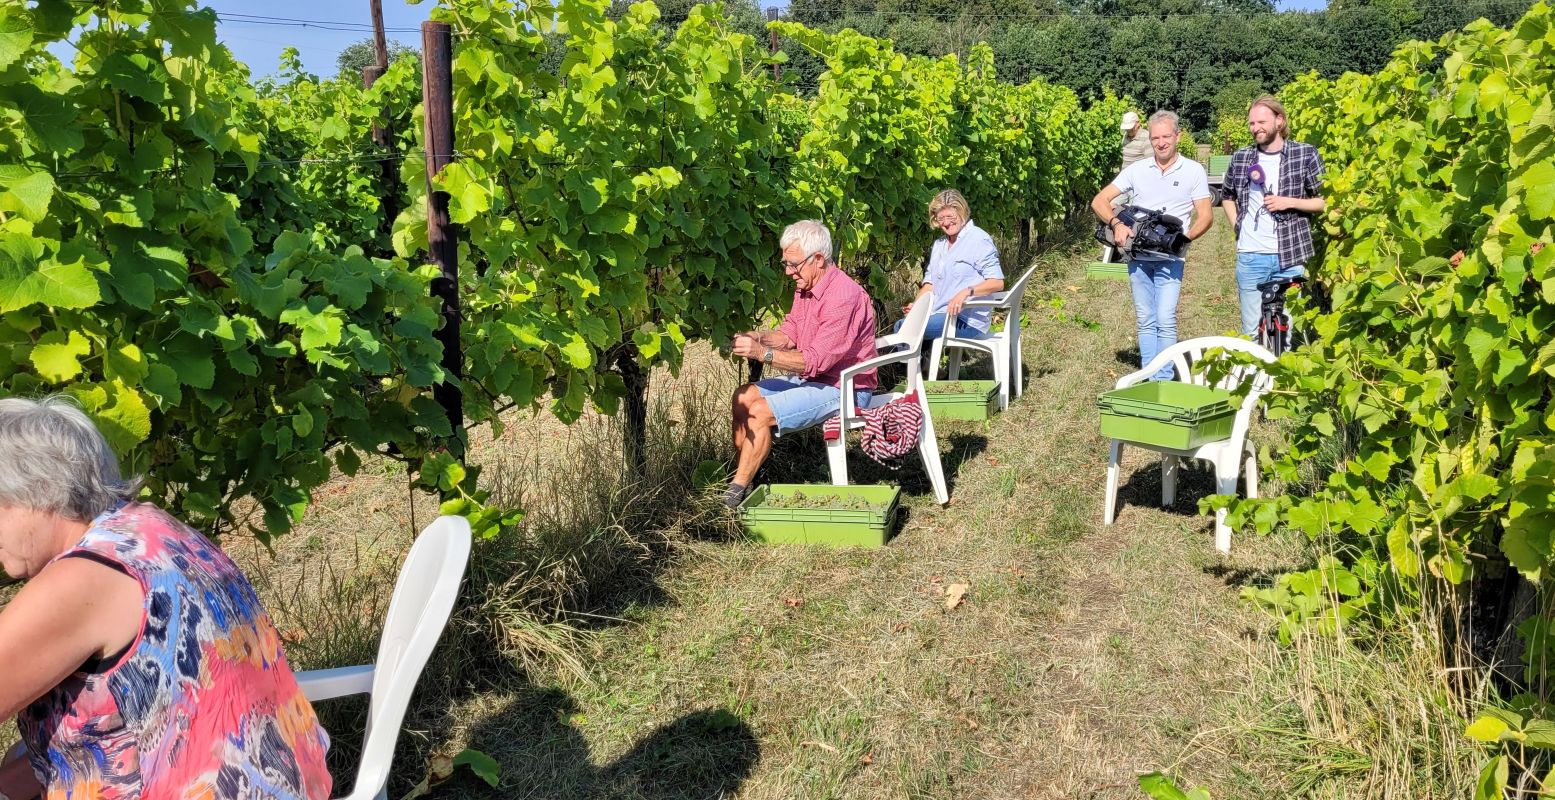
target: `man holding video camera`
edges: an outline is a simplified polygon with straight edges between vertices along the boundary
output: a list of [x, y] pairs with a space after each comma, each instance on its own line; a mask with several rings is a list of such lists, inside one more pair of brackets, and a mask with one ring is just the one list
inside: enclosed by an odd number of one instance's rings
[[[1152, 157], [1129, 165], [1093, 198], [1091, 209], [1104, 224], [1108, 239], [1129, 256], [1129, 273], [1136, 313], [1141, 366], [1147, 365], [1161, 352], [1177, 341], [1176, 311], [1181, 288], [1187, 244], [1203, 235], [1212, 226], [1211, 197], [1206, 171], [1200, 163], [1180, 155], [1177, 150], [1180, 131], [1178, 114], [1157, 110], [1148, 120]], [[1132, 204], [1120, 210], [1112, 208], [1113, 199], [1128, 192]], [[1153, 379], [1170, 381], [1175, 370], [1168, 364]], [[1183, 229], [1191, 214], [1192, 222]]]

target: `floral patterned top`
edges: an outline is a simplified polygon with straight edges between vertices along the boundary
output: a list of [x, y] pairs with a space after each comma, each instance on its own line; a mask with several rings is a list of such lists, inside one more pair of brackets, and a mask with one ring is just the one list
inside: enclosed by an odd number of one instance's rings
[[329, 742], [285, 659], [277, 630], [261, 607], [250, 583], [235, 564], [209, 540], [151, 504], [125, 504], [96, 518], [77, 546], [58, 557], [87, 557], [119, 568], [139, 582], [146, 596], [141, 632], [120, 657], [94, 667], [90, 662], [24, 710], [17, 720], [32, 764], [49, 800], [180, 799], [324, 800], [332, 787], [324, 761]]

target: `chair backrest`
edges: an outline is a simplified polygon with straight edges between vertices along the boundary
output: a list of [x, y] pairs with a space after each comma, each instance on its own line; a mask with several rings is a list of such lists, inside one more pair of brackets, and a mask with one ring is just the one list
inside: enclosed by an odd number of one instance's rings
[[1035, 263], [1025, 271], [1007, 291], [1006, 296], [1006, 306], [1012, 313], [1019, 314], [1023, 295], [1030, 280], [1040, 265]]
[[877, 338], [876, 343], [877, 350], [883, 350], [889, 347], [905, 346], [909, 352], [915, 352], [921, 349], [928, 322], [934, 307], [934, 296], [932, 290], [922, 297], [914, 301], [900, 328], [894, 333]]
[[472, 536], [468, 520], [457, 516], [439, 516], [418, 535], [397, 578], [378, 650], [362, 756], [351, 798], [378, 797], [387, 783], [394, 747], [416, 683], [450, 617], [471, 552]]
[[[1241, 338], [1222, 336], [1209, 336], [1178, 342], [1160, 353], [1140, 371], [1118, 380], [1118, 388], [1137, 383], [1158, 371], [1169, 363], [1174, 364], [1177, 380], [1202, 385], [1210, 385], [1208, 374], [1193, 375], [1190, 365], [1203, 359], [1205, 352], [1218, 348], [1223, 350], [1249, 353], [1264, 363], [1274, 363], [1277, 359], [1270, 351], [1258, 344]], [[1237, 365], [1214, 384], [1212, 388], [1234, 389], [1251, 376], [1252, 386], [1237, 415], [1238, 428], [1245, 429], [1253, 411], [1262, 395], [1272, 388], [1272, 377], [1265, 371], [1252, 365]]]

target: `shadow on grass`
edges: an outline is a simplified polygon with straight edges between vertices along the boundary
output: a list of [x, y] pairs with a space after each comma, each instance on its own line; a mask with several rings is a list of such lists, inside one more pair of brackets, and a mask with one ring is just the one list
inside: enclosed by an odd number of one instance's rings
[[1141, 354], [1136, 345], [1134, 347], [1122, 348], [1115, 351], [1115, 358], [1117, 362], [1133, 370], [1142, 368], [1141, 359]]
[[[795, 432], [775, 439], [771, 453], [758, 474], [756, 483], [830, 483], [830, 469], [819, 429]], [[850, 483], [860, 485], [883, 483], [900, 485], [904, 496], [933, 496], [932, 486], [916, 451], [901, 460], [899, 469], [892, 469], [872, 461], [858, 450], [856, 433], [851, 435], [848, 451], [848, 475]], [[941, 440], [940, 454], [948, 485], [953, 494], [961, 465], [988, 449], [987, 435], [965, 429], [974, 426], [981, 427], [981, 423], [955, 423], [954, 427], [937, 422], [937, 431]]]
[[1173, 505], [1161, 507], [1161, 465], [1158, 457], [1149, 464], [1124, 475], [1118, 494], [1118, 509], [1120, 513], [1125, 506], [1138, 506], [1160, 510], [1180, 516], [1191, 517], [1202, 517], [1198, 504], [1201, 499], [1216, 494], [1216, 484], [1213, 469], [1206, 461], [1184, 460], [1179, 469], [1176, 496]]
[[501, 784], [494, 788], [462, 770], [433, 793], [442, 797], [543, 797], [564, 800], [690, 800], [731, 795], [739, 789], [760, 759], [760, 746], [749, 724], [727, 709], [709, 708], [688, 713], [647, 733], [625, 753], [606, 764], [595, 766], [588, 743], [575, 725], [584, 724], [571, 697], [561, 690], [526, 688], [503, 711], [489, 715], [472, 733], [470, 746], [495, 758], [502, 768]]
[[1278, 578], [1286, 574], [1312, 568], [1316, 563], [1309, 563], [1301, 565], [1293, 564], [1276, 567], [1234, 567], [1221, 563], [1207, 565], [1202, 569], [1205, 574], [1221, 579], [1227, 587], [1263, 589], [1273, 587]]

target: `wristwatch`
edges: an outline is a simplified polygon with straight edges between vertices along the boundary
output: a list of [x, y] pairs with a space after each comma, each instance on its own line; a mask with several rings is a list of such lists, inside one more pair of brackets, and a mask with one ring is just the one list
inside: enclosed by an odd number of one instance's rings
[[774, 352], [772, 348], [768, 346], [761, 361], [767, 365], [773, 364]]

